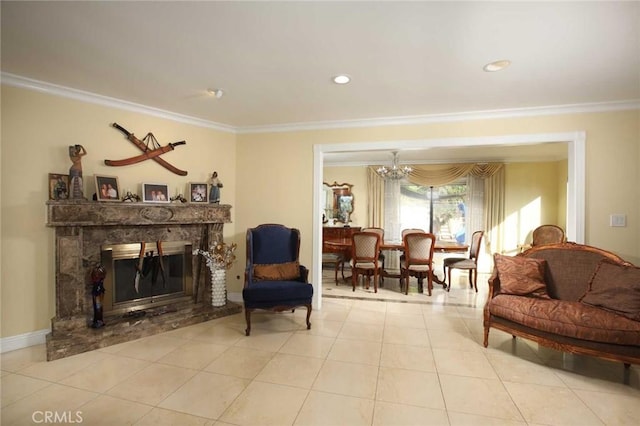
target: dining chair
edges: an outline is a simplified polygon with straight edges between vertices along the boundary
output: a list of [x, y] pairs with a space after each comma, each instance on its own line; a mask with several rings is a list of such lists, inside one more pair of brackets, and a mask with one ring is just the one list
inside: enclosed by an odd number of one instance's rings
[[423, 281], [426, 277], [428, 281], [427, 287], [429, 296], [431, 296], [433, 287], [433, 258], [435, 242], [436, 238], [434, 234], [422, 232], [422, 233], [417, 232], [415, 233], [407, 233], [403, 239], [405, 254], [404, 260], [401, 264], [401, 281], [404, 280], [404, 290], [406, 295], [408, 295], [410, 277], [416, 277], [418, 281], [418, 290], [423, 292]]
[[357, 232], [352, 235], [352, 257], [350, 262], [352, 270], [352, 281], [353, 291], [355, 291], [359, 276], [362, 275], [366, 278], [366, 288], [369, 288], [371, 277], [373, 277], [374, 287], [374, 292], [377, 293], [381, 264], [378, 258], [381, 243], [380, 234], [373, 232]]
[[[363, 232], [372, 232], [377, 233], [380, 237], [380, 243], [382, 244], [384, 241], [384, 229], [379, 227], [367, 227], [362, 229]], [[381, 267], [384, 272], [385, 264], [385, 256], [382, 251], [383, 250], [380, 250], [378, 255], [378, 259], [381, 263]], [[380, 283], [382, 284], [384, 280], [384, 278], [382, 274], [380, 276]]]
[[322, 266], [326, 265], [330, 265], [334, 270], [335, 280], [335, 284], [339, 286], [338, 276], [338, 272], [341, 268], [342, 275], [342, 279], [345, 280], [344, 271], [344, 256], [340, 253], [322, 253]]
[[404, 239], [405, 235], [412, 233], [424, 233], [426, 232], [422, 229], [416, 228], [406, 228], [401, 231], [401, 236], [404, 242]]
[[477, 293], [477, 262], [481, 246], [481, 242], [485, 231], [477, 231], [472, 234], [471, 245], [468, 258], [454, 257], [456, 258], [447, 258], [443, 259], [443, 270], [445, 275], [445, 279], [448, 279], [447, 291], [450, 291], [452, 282], [451, 279], [451, 270], [454, 269], [469, 270], [469, 285], [474, 288]]
[[[426, 232], [422, 229], [418, 228], [406, 228], [401, 231], [401, 238], [403, 242], [404, 240], [404, 236], [413, 233], [424, 233]], [[402, 253], [399, 258], [400, 265], [404, 263], [405, 257], [404, 253]]]

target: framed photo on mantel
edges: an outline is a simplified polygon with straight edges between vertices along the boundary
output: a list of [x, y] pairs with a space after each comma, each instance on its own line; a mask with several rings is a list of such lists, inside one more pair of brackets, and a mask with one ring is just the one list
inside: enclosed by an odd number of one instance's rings
[[208, 183], [203, 183], [197, 182], [199, 183], [189, 183], [188, 189], [189, 199], [191, 203], [208, 203]]
[[50, 200], [64, 200], [68, 199], [69, 183], [69, 176], [65, 174], [59, 174], [49, 173], [48, 177], [49, 197]]
[[109, 201], [111, 202], [120, 201], [120, 190], [119, 185], [118, 178], [114, 176], [107, 176], [95, 175], [96, 195], [98, 201]]
[[163, 183], [143, 183], [142, 186], [143, 202], [156, 203], [169, 203], [170, 201], [168, 190], [168, 185]]

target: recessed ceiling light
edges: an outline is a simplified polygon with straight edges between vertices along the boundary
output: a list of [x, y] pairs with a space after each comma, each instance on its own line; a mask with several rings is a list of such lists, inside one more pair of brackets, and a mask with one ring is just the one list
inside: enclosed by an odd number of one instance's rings
[[210, 95], [214, 96], [219, 99], [224, 95], [224, 91], [221, 89], [208, 88], [207, 91]]
[[502, 70], [508, 67], [511, 63], [511, 61], [507, 60], [499, 60], [486, 64], [483, 68], [483, 70], [487, 72], [494, 72]]
[[337, 84], [346, 84], [350, 82], [351, 78], [351, 77], [345, 74], [341, 75], [338, 75], [334, 77], [333, 78], [333, 82]]

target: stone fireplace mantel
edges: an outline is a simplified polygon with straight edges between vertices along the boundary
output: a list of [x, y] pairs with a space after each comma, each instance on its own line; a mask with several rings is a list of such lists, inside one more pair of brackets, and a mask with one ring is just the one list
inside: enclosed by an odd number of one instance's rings
[[149, 309], [141, 317], [111, 316], [105, 315], [106, 327], [95, 329], [90, 327], [93, 316], [93, 308], [89, 272], [101, 261], [101, 249], [103, 245], [150, 241], [191, 241], [194, 248], [201, 247], [203, 241], [221, 240], [224, 223], [231, 223], [230, 205], [171, 203], [167, 204], [81, 201], [47, 201], [47, 226], [55, 228], [55, 295], [56, 311], [52, 323], [52, 331], [47, 336], [47, 359], [52, 360], [212, 319], [241, 311], [241, 307], [231, 302], [221, 308], [211, 308], [209, 286], [203, 261], [199, 263], [197, 255], [193, 257], [194, 285], [194, 295], [192, 301]]

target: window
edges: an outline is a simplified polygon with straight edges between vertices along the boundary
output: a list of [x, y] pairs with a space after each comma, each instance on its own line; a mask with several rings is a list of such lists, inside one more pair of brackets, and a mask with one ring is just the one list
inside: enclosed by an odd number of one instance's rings
[[[484, 203], [484, 179], [469, 175], [445, 185], [432, 187], [419, 185], [403, 180], [384, 180], [384, 218], [385, 240], [394, 241], [400, 241], [402, 229], [417, 228], [433, 232], [439, 240], [458, 241], [469, 244], [473, 231], [484, 229], [485, 208]], [[398, 256], [386, 255], [385, 268], [392, 269], [399, 269]]]
[[[466, 176], [448, 185], [429, 187], [416, 185], [404, 180], [400, 181], [396, 184], [385, 185], [386, 198], [385, 219], [385, 229], [396, 229], [398, 233], [395, 237], [399, 239], [399, 233], [402, 229], [413, 228], [419, 228], [435, 234], [438, 239], [443, 240], [466, 242], [468, 186]], [[398, 206], [397, 211], [393, 206]]]

